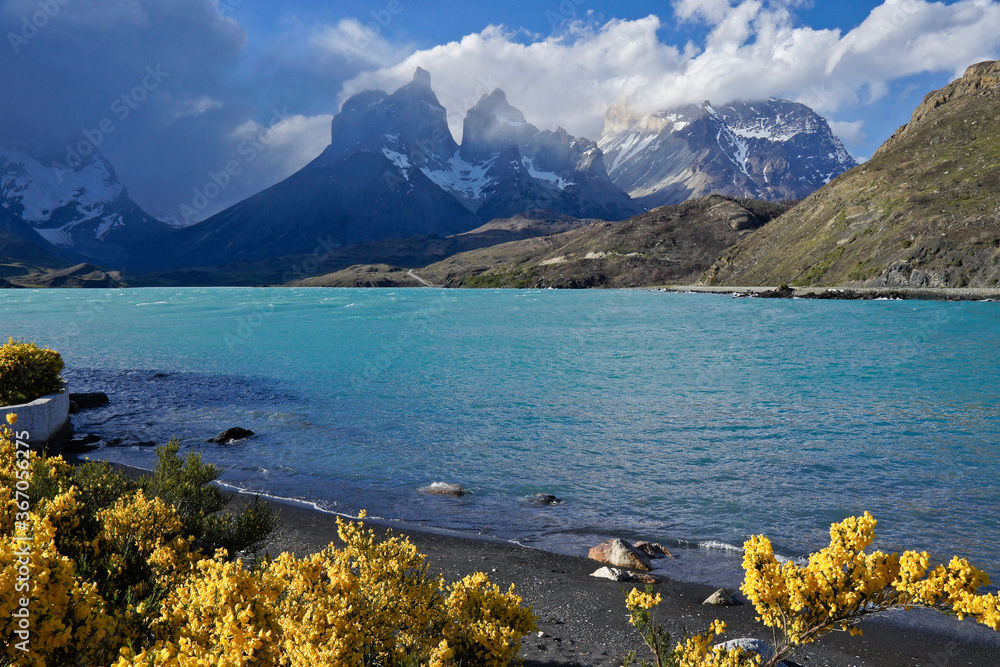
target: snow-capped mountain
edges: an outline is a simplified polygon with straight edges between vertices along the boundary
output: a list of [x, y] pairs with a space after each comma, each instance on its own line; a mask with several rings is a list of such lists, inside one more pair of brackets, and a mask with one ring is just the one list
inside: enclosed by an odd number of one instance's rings
[[508, 104], [502, 90], [486, 96], [467, 114], [462, 147], [456, 143], [447, 126], [446, 112], [431, 88], [430, 74], [418, 67], [412, 81], [390, 94], [383, 91], [366, 91], [349, 98], [332, 121], [330, 145], [313, 161], [287, 179], [195, 225], [149, 244], [149, 253], [162, 255], [155, 268], [201, 266], [313, 252], [323, 245], [343, 246], [432, 234], [444, 236], [469, 231], [492, 219], [542, 209], [577, 217], [624, 218], [644, 210], [609, 180], [597, 144], [568, 136], [564, 131], [542, 132], [525, 121], [522, 114]]
[[774, 200], [802, 198], [857, 164], [823, 118], [805, 105], [784, 100], [771, 99], [757, 102], [734, 102], [715, 109], [708, 101], [700, 107], [690, 106], [639, 117], [620, 104], [613, 107], [606, 114], [604, 134], [598, 144], [603, 151], [612, 182], [648, 207], [672, 204], [714, 193], [740, 197]]
[[10, 213], [29, 225], [62, 255], [74, 259], [87, 259], [106, 264], [120, 263], [129, 257], [128, 248], [141, 240], [170, 230], [169, 226], [149, 216], [132, 200], [118, 178], [111, 163], [98, 152], [74, 168], [69, 167], [17, 148], [0, 147], [0, 204]]

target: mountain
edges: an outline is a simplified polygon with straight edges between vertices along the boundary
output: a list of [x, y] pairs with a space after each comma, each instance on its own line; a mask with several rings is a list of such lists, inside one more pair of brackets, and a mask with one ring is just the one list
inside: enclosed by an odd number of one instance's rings
[[486, 96], [468, 113], [462, 147], [455, 142], [447, 125], [446, 113], [432, 90], [429, 73], [418, 67], [412, 81], [393, 93], [367, 90], [348, 99], [331, 123], [331, 143], [315, 160], [287, 179], [195, 225], [147, 244], [146, 254], [158, 258], [142, 264], [143, 270], [216, 265], [314, 252], [319, 243], [326, 249], [425, 235], [449, 236], [469, 231], [494, 218], [540, 209], [578, 217], [622, 218], [643, 210], [610, 182], [596, 144], [558, 132], [542, 132], [525, 122], [521, 113], [509, 106], [501, 90]]
[[506, 218], [529, 210], [545, 210], [579, 218], [624, 219], [644, 210], [611, 182], [604, 165], [602, 152], [593, 141], [570, 136], [565, 130], [542, 131], [527, 122], [521, 112], [509, 104], [503, 91], [497, 88], [469, 110], [463, 124], [463, 141], [458, 155], [452, 157], [448, 169], [426, 171], [427, 175], [452, 193], [484, 222], [497, 218]]
[[1000, 61], [979, 63], [968, 68], [964, 75], [944, 88], [927, 95], [910, 120], [883, 144], [868, 162], [844, 174], [726, 253], [701, 280], [710, 284], [737, 285], [849, 285], [879, 287], [993, 287], [1000, 281], [1000, 118], [996, 111], [1000, 102]]
[[61, 267], [64, 263], [55, 256], [53, 247], [35, 232], [33, 227], [0, 206], [0, 268], [5, 276], [27, 273], [30, 267]]
[[502, 244], [458, 254], [414, 272], [429, 282], [450, 287], [552, 287], [560, 288], [648, 286], [691, 282], [704, 272], [724, 251], [788, 208], [788, 204], [742, 200], [715, 195], [677, 205], [662, 207], [621, 222], [597, 222], [561, 233]]
[[61, 256], [74, 260], [85, 259], [104, 264], [118, 264], [128, 259], [131, 247], [145, 239], [170, 231], [170, 227], [146, 214], [130, 197], [118, 178], [111, 163], [97, 151], [85, 161], [81, 160], [75, 168], [59, 164], [47, 156], [40, 156], [13, 147], [0, 147], [0, 206], [26, 223]]
[[621, 105], [616, 105], [607, 112], [604, 132], [599, 142], [612, 182], [648, 208], [715, 194], [769, 200], [790, 200], [804, 197], [856, 164], [824, 119], [805, 105], [784, 100], [771, 99], [756, 102], [734, 102], [716, 109], [709, 103], [638, 117]]

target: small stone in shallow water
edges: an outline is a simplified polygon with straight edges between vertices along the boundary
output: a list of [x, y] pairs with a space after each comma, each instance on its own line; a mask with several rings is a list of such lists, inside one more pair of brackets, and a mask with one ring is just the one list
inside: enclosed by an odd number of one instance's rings
[[254, 435], [253, 431], [239, 427], [232, 427], [222, 432], [218, 435], [208, 440], [208, 442], [213, 442], [221, 444], [228, 444], [235, 441], [242, 440]]
[[418, 489], [420, 492], [433, 493], [445, 495], [450, 495], [458, 497], [464, 496], [466, 494], [466, 490], [462, 486], [458, 484], [439, 482], [434, 482], [429, 486]]
[[553, 494], [543, 493], [538, 493], [530, 499], [536, 504], [543, 505], [560, 504], [563, 502]]

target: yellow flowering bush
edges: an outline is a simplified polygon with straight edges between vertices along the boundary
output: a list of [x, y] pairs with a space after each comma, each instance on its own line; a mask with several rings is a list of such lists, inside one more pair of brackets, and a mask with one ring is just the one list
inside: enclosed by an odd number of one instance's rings
[[468, 664], [501, 667], [509, 664], [518, 654], [522, 637], [536, 628], [534, 617], [530, 610], [521, 607], [522, 599], [515, 594], [513, 583], [507, 592], [502, 591], [481, 572], [476, 572], [451, 585], [445, 605], [448, 618], [443, 633], [450, 658], [458, 664]]
[[708, 646], [714, 637], [724, 631], [724, 624], [716, 620], [709, 632], [677, 645], [671, 654], [663, 650], [663, 631], [648, 622], [648, 610], [660, 600], [633, 590], [626, 602], [633, 622], [656, 657], [656, 665], [675, 665], [679, 667], [739, 667], [752, 665], [775, 666], [798, 646], [813, 641], [837, 628], [861, 635], [857, 624], [866, 617], [892, 609], [930, 608], [963, 618], [967, 616], [995, 630], [1000, 630], [1000, 598], [995, 594], [978, 594], [979, 588], [990, 583], [987, 575], [956, 556], [947, 564], [931, 568], [927, 552], [906, 551], [902, 554], [864, 551], [873, 543], [876, 520], [867, 512], [862, 516], [848, 518], [831, 526], [829, 546], [811, 555], [805, 566], [789, 561], [778, 563], [768, 538], [756, 535], [745, 543], [744, 561], [745, 579], [741, 590], [754, 605], [760, 621], [780, 632], [781, 639], [771, 659], [764, 663], [759, 656]]
[[747, 574], [742, 589], [766, 625], [781, 631], [784, 643], [776, 652], [786, 656], [794, 646], [809, 642], [837, 628], [861, 634], [857, 624], [862, 618], [891, 609], [930, 608], [963, 617], [969, 616], [995, 630], [1000, 630], [1000, 601], [995, 594], [977, 595], [978, 588], [989, 583], [988, 576], [956, 556], [949, 563], [930, 569], [928, 553], [909, 551], [903, 553], [865, 552], [874, 539], [875, 520], [867, 511], [863, 516], [848, 518], [831, 526], [829, 546], [811, 555], [805, 567], [792, 562], [778, 563], [769, 540], [761, 536], [752, 537], [745, 545], [744, 568]]
[[273, 606], [279, 591], [261, 585], [261, 578], [254, 572], [243, 568], [241, 561], [227, 562], [223, 551], [216, 558], [199, 560], [193, 574], [183, 585], [168, 594], [162, 605], [159, 617], [152, 625], [158, 639], [135, 655], [130, 647], [123, 648], [115, 667], [174, 665], [185, 667], [224, 665], [235, 667], [268, 667], [279, 664], [274, 647], [278, 640], [278, 627]]
[[[0, 635], [8, 640], [0, 656], [11, 663], [33, 667], [44, 667], [48, 665], [103, 665], [115, 638], [116, 619], [98, 592], [95, 584], [77, 578], [73, 560], [58, 553], [55, 547], [55, 528], [49, 519], [33, 513], [26, 530], [19, 529], [0, 540]], [[31, 650], [23, 650], [16, 644], [26, 639]], [[18, 630], [31, 633], [18, 635]]]
[[0, 347], [0, 406], [15, 405], [32, 401], [47, 394], [59, 391], [64, 387], [60, 374], [65, 365], [59, 353], [48, 349], [40, 348], [33, 343], [26, 343], [10, 338], [8, 342]]
[[206, 557], [207, 546], [224, 544], [253, 545], [275, 524], [266, 504], [251, 505], [232, 518], [215, 514], [227, 498], [203, 487], [218, 475], [196, 457], [180, 460], [176, 443], [160, 451], [160, 464], [152, 479], [134, 482], [114, 472], [107, 464], [90, 463], [74, 468], [60, 458], [40, 456], [17, 446], [11, 430], [0, 426], [0, 636], [18, 638], [23, 631], [27, 645], [10, 642], [0, 652], [0, 663], [34, 667], [151, 666], [313, 667], [319, 665], [390, 667], [408, 665], [505, 667], [518, 653], [522, 636], [535, 627], [533, 615], [512, 589], [503, 593], [480, 572], [445, 588], [442, 576], [429, 577], [423, 557], [406, 537], [379, 537], [362, 523], [337, 521], [341, 546], [331, 545], [319, 553], [299, 559], [288, 553], [248, 568], [221, 549]]

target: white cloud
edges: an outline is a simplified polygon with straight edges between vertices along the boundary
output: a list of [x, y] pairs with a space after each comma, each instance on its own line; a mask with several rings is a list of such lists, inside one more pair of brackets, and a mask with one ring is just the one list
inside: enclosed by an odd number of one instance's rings
[[[409, 80], [418, 64], [431, 72], [434, 90], [449, 112], [449, 124], [458, 139], [465, 112], [482, 94], [500, 86], [512, 104], [522, 110], [529, 121], [547, 130], [562, 126], [573, 134], [595, 137], [601, 132], [604, 111], [615, 102], [627, 101], [639, 111], [649, 112], [711, 99], [717, 105], [736, 99], [758, 99], [775, 96], [799, 100], [828, 115], [846, 106], [879, 100], [895, 80], [925, 72], [961, 73], [970, 63], [1000, 56], [1000, 3], [994, 0], [964, 0], [951, 4], [913, 0], [887, 0], [851, 31], [819, 30], [798, 23], [789, 8], [804, 4], [797, 0], [774, 1], [746, 0], [734, 7], [720, 0], [707, 3], [680, 0], [673, 6], [681, 19], [696, 17], [712, 24], [702, 48], [681, 50], [660, 41], [661, 20], [654, 16], [631, 21], [613, 20], [598, 28], [579, 27], [570, 38], [556, 36], [525, 43], [503, 27], [491, 27], [458, 41], [416, 52], [393, 65], [363, 74], [346, 83], [340, 100], [369, 87], [392, 90]], [[861, 136], [861, 126], [841, 125], [852, 136]]]
[[675, 13], [681, 20], [701, 19], [713, 23], [717, 23], [721, 21], [731, 7], [729, 0], [679, 0], [673, 3]]
[[349, 62], [360, 63], [367, 67], [383, 67], [393, 64], [407, 54], [401, 52], [401, 48], [390, 43], [381, 34], [381, 25], [375, 21], [365, 24], [354, 18], [341, 19], [336, 25], [323, 25], [316, 28], [307, 39], [314, 52], [318, 51], [329, 56], [338, 56]]
[[248, 121], [240, 125], [233, 133], [234, 138], [242, 141], [255, 140], [267, 148], [258, 154], [263, 158], [257, 169], [264, 181], [276, 182], [294, 173], [318, 156], [330, 142], [330, 127], [333, 115], [304, 116], [300, 114], [278, 119], [271, 126], [264, 126], [253, 121]]
[[829, 121], [830, 128], [839, 138], [848, 144], [859, 144], [864, 142], [867, 138], [863, 128], [863, 121], [855, 121], [851, 122], [843, 121]]

